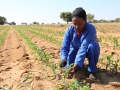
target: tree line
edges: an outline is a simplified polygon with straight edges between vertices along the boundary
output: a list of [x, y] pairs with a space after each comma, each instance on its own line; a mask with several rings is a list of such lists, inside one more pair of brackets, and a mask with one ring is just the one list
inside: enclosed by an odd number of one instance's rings
[[[88, 13], [87, 16], [87, 21], [91, 23], [107, 23], [111, 22], [109, 23], [116, 22], [120, 22], [120, 18], [116, 18], [115, 20], [106, 20], [102, 19], [98, 20], [94, 19], [95, 18], [94, 14], [92, 14]], [[72, 21], [71, 18], [71, 14], [73, 13], [69, 12], [61, 12], [60, 14], [60, 18], [63, 19], [66, 23], [67, 21], [67, 25], [69, 21], [70, 23]]]
[[[15, 25], [17, 24], [13, 21], [9, 23], [8, 23], [6, 18], [2, 16], [0, 16], [0, 25], [8, 24], [11, 25]], [[34, 22], [31, 24], [37, 24], [38, 26], [39, 22]], [[21, 23], [22, 25], [24, 25], [22, 24], [27, 25], [27, 23]]]
[[0, 25], [8, 24], [11, 25], [16, 25], [16, 23], [14, 22], [8, 23], [6, 18], [2, 16], [0, 16]]
[[[105, 19], [96, 20], [94, 14], [92, 14], [88, 13], [87, 16], [87, 21], [91, 23], [107, 23], [111, 22], [109, 23], [116, 22], [120, 22], [120, 18], [116, 18], [115, 20], [103, 20]], [[67, 21], [67, 25], [69, 21], [70, 23], [72, 21], [71, 16], [71, 12], [61, 12], [60, 14], [60, 18], [64, 20], [66, 23]], [[2, 16], [0, 16], [0, 25], [8, 24], [11, 25], [15, 25], [17, 24], [13, 21], [9, 23], [8, 23], [6, 18]], [[34, 22], [29, 25], [34, 24], [39, 24], [39, 22]], [[22, 22], [21, 24], [23, 24]], [[43, 22], [42, 24], [44, 24]], [[25, 24], [26, 24], [26, 23], [25, 22]]]

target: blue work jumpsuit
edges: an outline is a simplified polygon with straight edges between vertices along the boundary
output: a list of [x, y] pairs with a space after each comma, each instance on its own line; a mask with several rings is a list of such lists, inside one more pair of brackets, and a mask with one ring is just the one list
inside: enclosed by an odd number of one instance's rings
[[98, 43], [95, 41], [96, 35], [96, 31], [95, 27], [91, 24], [87, 22], [86, 22], [83, 30], [81, 35], [80, 36], [79, 38], [77, 35], [76, 29], [72, 25], [68, 27], [66, 31], [65, 32], [62, 44], [60, 51], [60, 56], [61, 60], [64, 59], [68, 60], [67, 61], [67, 63], [66, 67], [67, 67], [72, 63], [73, 63], [82, 68], [82, 67], [84, 63], [85, 58], [88, 58], [89, 62], [88, 71], [91, 72], [96, 72], [97, 68], [96, 64], [97, 64], [100, 52], [100, 48]]

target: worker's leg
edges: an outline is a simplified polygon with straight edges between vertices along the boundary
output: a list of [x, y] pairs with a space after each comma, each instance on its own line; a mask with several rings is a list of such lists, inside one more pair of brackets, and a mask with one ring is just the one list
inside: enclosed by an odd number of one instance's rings
[[98, 43], [94, 41], [90, 43], [88, 47], [87, 53], [87, 57], [89, 61], [88, 71], [91, 72], [96, 72], [97, 68], [96, 64], [97, 64], [100, 52], [100, 48]]

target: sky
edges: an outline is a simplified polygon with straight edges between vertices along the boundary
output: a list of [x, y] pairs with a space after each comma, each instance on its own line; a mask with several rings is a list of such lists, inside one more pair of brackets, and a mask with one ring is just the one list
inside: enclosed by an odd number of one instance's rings
[[68, 12], [66, 11], [72, 12], [75, 8], [79, 7], [83, 7], [81, 8], [85, 9], [86, 13], [94, 14], [95, 18], [95, 19], [99, 20], [102, 19], [109, 20], [113, 20], [117, 18], [120, 18], [120, 0], [0, 0], [0, 16], [4, 16], [7, 20], [7, 22], [11, 22], [13, 21], [17, 23], [15, 24], [20, 24], [25, 22], [29, 24], [34, 22], [45, 23], [55, 23], [59, 22], [61, 23], [65, 23], [60, 17], [60, 13], [63, 12]]

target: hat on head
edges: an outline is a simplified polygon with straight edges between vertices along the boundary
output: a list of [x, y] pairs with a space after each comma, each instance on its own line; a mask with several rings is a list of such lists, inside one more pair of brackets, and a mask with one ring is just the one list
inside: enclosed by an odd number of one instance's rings
[[75, 18], [73, 17], [84, 18], [82, 19], [86, 20], [86, 11], [81, 7], [76, 8], [72, 13], [72, 16], [70, 17]]

